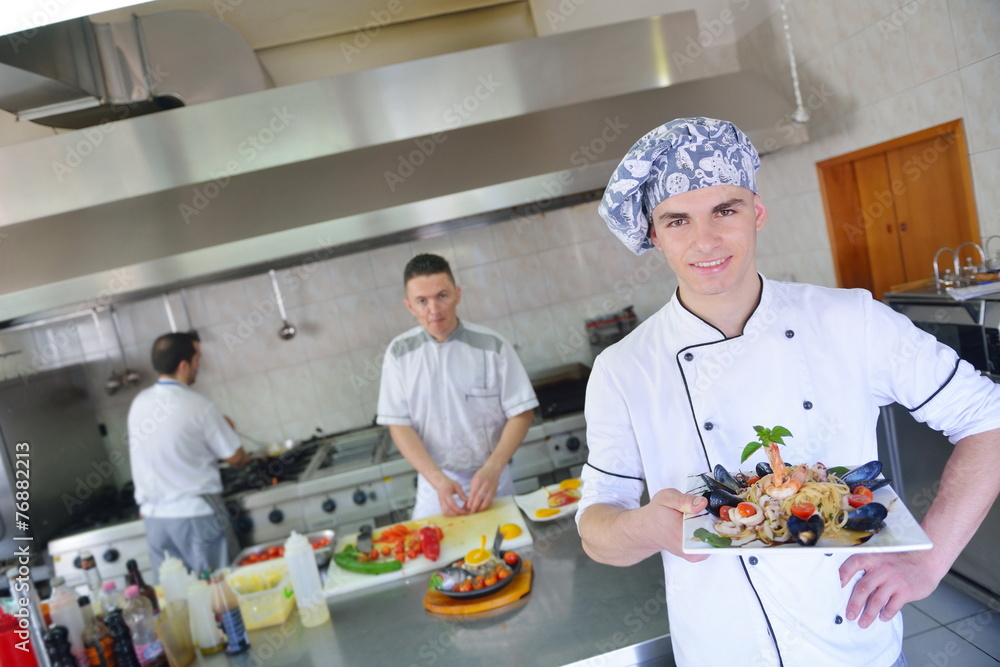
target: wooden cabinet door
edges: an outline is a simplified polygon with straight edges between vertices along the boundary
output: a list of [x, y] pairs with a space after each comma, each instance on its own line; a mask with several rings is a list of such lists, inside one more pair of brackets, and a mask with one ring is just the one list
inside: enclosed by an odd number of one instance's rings
[[854, 161], [854, 172], [868, 252], [871, 278], [871, 290], [877, 299], [892, 286], [908, 281], [900, 245], [901, 241], [888, 164], [884, 152]]

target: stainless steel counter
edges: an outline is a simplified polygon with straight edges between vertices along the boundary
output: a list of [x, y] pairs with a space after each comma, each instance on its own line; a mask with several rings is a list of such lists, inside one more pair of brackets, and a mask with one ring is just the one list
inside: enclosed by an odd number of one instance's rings
[[299, 667], [429, 665], [520, 665], [634, 665], [653, 660], [658, 665], [673, 665], [668, 632], [662, 564], [658, 556], [626, 569], [599, 565], [584, 555], [573, 519], [531, 524], [535, 548], [521, 552], [535, 565], [532, 594], [507, 607], [473, 616], [444, 616], [426, 612], [422, 605], [429, 574], [349, 598], [330, 599], [331, 625], [304, 630], [295, 611], [286, 624], [251, 632], [251, 650], [239, 656], [199, 656], [197, 663], [206, 667], [275, 665]]

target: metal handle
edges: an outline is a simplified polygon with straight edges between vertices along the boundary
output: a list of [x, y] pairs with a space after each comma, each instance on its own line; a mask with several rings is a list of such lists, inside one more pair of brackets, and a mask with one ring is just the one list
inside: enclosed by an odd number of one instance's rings
[[275, 296], [279, 311], [279, 313], [283, 321], [287, 322], [287, 317], [281, 293], [278, 284], [275, 270], [271, 269], [269, 273], [272, 284], [273, 291]]
[[169, 322], [170, 328], [172, 333], [176, 333], [178, 331], [172, 310], [167, 293], [164, 293], [162, 296], [167, 317]]

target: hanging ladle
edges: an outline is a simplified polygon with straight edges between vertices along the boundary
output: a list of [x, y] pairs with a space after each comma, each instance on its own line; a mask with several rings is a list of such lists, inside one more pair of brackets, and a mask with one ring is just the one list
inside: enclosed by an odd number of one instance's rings
[[122, 386], [121, 376], [115, 370], [109, 354], [107, 350], [106, 343], [96, 309], [93, 309], [91, 312], [100, 343], [101, 350], [104, 354], [106, 359], [111, 367], [111, 371], [109, 376], [104, 385], [105, 392], [110, 396], [115, 394]]
[[280, 316], [283, 322], [283, 326], [278, 335], [284, 340], [291, 340], [296, 334], [296, 328], [288, 322], [286, 313], [281, 293], [278, 284], [275, 271], [273, 268], [269, 273]]
[[125, 368], [122, 374], [122, 386], [129, 387], [137, 386], [141, 381], [141, 374], [133, 369], [129, 368], [120, 332], [120, 325], [117, 313], [113, 306], [109, 306], [113, 326], [121, 355], [122, 362]]
[[164, 293], [162, 296], [165, 309], [168, 320], [170, 327], [171, 333], [177, 333], [177, 328], [174, 316], [169, 299], [167, 293]]

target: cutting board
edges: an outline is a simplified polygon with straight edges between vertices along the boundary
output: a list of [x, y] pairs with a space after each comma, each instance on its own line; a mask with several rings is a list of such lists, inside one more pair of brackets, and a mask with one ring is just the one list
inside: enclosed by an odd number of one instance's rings
[[[435, 562], [421, 556], [413, 560], [407, 560], [399, 571], [376, 575], [369, 575], [346, 571], [339, 567], [331, 560], [325, 585], [325, 595], [330, 597], [351, 593], [433, 571], [463, 557], [470, 550], [480, 546], [480, 536], [485, 535], [489, 549], [498, 527], [504, 524], [515, 524], [522, 529], [521, 535], [503, 542], [502, 550], [519, 549], [533, 544], [533, 540], [520, 511], [511, 497], [504, 497], [494, 501], [490, 508], [480, 513], [455, 517], [437, 515], [406, 524], [415, 526], [433, 523], [440, 526], [444, 533], [441, 543], [441, 554]], [[338, 535], [335, 549], [338, 553], [348, 544], [356, 544], [357, 533], [345, 536]], [[382, 529], [376, 529], [375, 534], [379, 534]]]
[[532, 581], [532, 565], [530, 561], [522, 559], [522, 570], [510, 583], [501, 590], [490, 595], [479, 598], [465, 599], [456, 599], [434, 590], [428, 590], [424, 600], [424, 607], [429, 611], [442, 614], [454, 615], [475, 613], [499, 608], [518, 600], [530, 592]]

